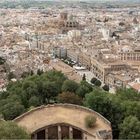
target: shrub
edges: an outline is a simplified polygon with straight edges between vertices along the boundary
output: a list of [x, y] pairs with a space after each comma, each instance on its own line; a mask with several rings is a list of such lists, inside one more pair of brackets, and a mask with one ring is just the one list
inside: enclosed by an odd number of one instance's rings
[[100, 87], [102, 83], [101, 82], [100, 80], [96, 80], [94, 84], [96, 86]]
[[93, 77], [91, 80], [91, 83], [94, 84], [95, 82], [96, 80], [97, 82], [97, 78]]
[[90, 115], [86, 117], [85, 120], [85, 124], [87, 128], [91, 128], [95, 126], [96, 121], [96, 117]]
[[106, 91], [109, 91], [109, 86], [108, 85], [104, 85], [102, 88]]

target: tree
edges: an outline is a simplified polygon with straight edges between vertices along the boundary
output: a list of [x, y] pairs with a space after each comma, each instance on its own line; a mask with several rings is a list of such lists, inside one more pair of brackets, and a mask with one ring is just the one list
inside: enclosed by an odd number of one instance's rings
[[51, 98], [52, 99], [57, 96], [59, 92], [58, 93], [59, 89], [57, 87], [55, 82], [48, 82], [47, 80], [47, 82], [43, 84], [43, 86], [42, 93], [40, 93], [43, 99], [43, 101], [45, 104], [47, 100], [47, 104]]
[[36, 95], [38, 93], [36, 83], [33, 81], [25, 79], [23, 83], [22, 84], [22, 90], [23, 90], [25, 95], [26, 95], [28, 101], [31, 97], [31, 96]]
[[[98, 90], [92, 90], [94, 91], [86, 95], [85, 101], [85, 105], [94, 110], [102, 114], [102, 115], [106, 113], [107, 111], [108, 113], [108, 109], [110, 106], [110, 101], [108, 97], [109, 96], [107, 96], [102, 92]], [[103, 107], [107, 106], [106, 107], [106, 108]]]
[[119, 138], [122, 139], [140, 139], [140, 121], [136, 118], [138, 117], [133, 116], [129, 116], [125, 118], [122, 124], [120, 124], [120, 133]]
[[29, 101], [29, 106], [33, 106], [36, 107], [40, 105], [40, 101], [38, 97], [34, 96], [32, 96]]
[[140, 94], [136, 91], [130, 88], [131, 89], [125, 88], [119, 88], [119, 90], [118, 88], [116, 92], [118, 97], [123, 100], [136, 101], [140, 101]]
[[108, 85], [104, 85], [102, 88], [106, 91], [109, 91], [109, 86]]
[[69, 91], [70, 92], [74, 92], [75, 93], [79, 86], [77, 83], [71, 80], [68, 80], [64, 81], [64, 82], [62, 86], [62, 91], [66, 91], [65, 92]]
[[83, 98], [84, 98], [87, 93], [89, 93], [93, 90], [92, 85], [85, 81], [81, 81], [80, 85], [76, 91], [76, 94]]
[[21, 78], [25, 78], [29, 76], [29, 72], [24, 72], [21, 74]]
[[121, 105], [120, 106], [120, 101], [116, 100], [112, 98], [111, 100], [110, 96], [111, 95], [103, 92], [104, 91], [99, 90], [92, 90], [94, 91], [86, 95], [85, 101], [85, 105], [90, 108], [96, 111], [102, 115], [106, 118], [112, 123], [113, 135], [115, 139], [119, 139], [118, 138], [119, 131], [118, 124], [121, 123], [124, 117], [124, 111]]
[[61, 92], [62, 87], [63, 83], [67, 78], [62, 72], [53, 70], [52, 71], [48, 71], [48, 72], [41, 75], [41, 79], [48, 80], [52, 82], [55, 82], [57, 84], [57, 88], [59, 88], [59, 92]]
[[97, 82], [97, 78], [93, 77], [91, 80], [91, 83], [94, 84], [95, 82], [96, 80]]
[[8, 77], [9, 82], [11, 79], [16, 78], [16, 77], [13, 72], [9, 72]]
[[38, 75], [42, 75], [43, 74], [43, 70], [38, 69], [37, 72]]
[[123, 102], [122, 103], [122, 107], [124, 108], [124, 112], [125, 116], [126, 117], [130, 115], [136, 116], [140, 121], [140, 102], [134, 101], [125, 101]]
[[30, 72], [31, 77], [33, 74], [34, 76], [34, 73], [32, 69]]
[[0, 59], [0, 65], [3, 65], [5, 62], [5, 58], [4, 60], [1, 56]]
[[101, 85], [101, 81], [100, 80], [96, 80], [94, 84], [96, 86], [100, 87]]
[[8, 102], [1, 108], [3, 108], [2, 113], [4, 117], [5, 120], [12, 120], [17, 117], [23, 113], [24, 113], [25, 109], [23, 105], [22, 105], [18, 102], [10, 101], [12, 102]]
[[84, 73], [82, 79], [84, 81], [86, 81], [86, 75]]
[[31, 76], [30, 74], [25, 78], [19, 81], [14, 82], [10, 81], [7, 86], [7, 91], [5, 92], [0, 92], [0, 115], [1, 113], [5, 120], [11, 120], [20, 115], [26, 111], [32, 106], [36, 106], [35, 107], [40, 105], [47, 104], [53, 101], [55, 102], [56, 100], [56, 98], [61, 91], [63, 83], [66, 79], [66, 77], [61, 72], [55, 71], [50, 71], [45, 73], [44, 73], [41, 75], [33, 75]]
[[59, 102], [64, 103], [68, 103], [73, 104], [82, 105], [82, 98], [78, 97], [80, 96], [73, 94], [75, 93], [68, 92], [64, 92], [60, 94], [59, 94], [57, 98]]
[[8, 121], [0, 121], [0, 138], [3, 139], [30, 139], [30, 137], [28, 133], [22, 128], [18, 126], [14, 122]]
[[120, 22], [119, 25], [120, 26], [124, 26], [126, 24], [124, 22]]

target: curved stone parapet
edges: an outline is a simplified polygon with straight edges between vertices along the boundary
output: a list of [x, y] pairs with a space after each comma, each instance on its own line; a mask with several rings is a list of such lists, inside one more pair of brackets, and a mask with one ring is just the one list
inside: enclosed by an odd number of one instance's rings
[[[92, 110], [81, 106], [69, 104], [52, 104], [54, 105], [41, 106], [31, 110], [20, 116], [15, 119], [14, 121], [19, 125], [26, 128], [28, 132], [32, 134], [43, 128], [56, 124], [66, 124], [73, 127], [78, 128], [85, 134], [91, 138], [93, 136], [99, 138], [99, 135], [101, 131], [106, 132], [106, 133], [111, 132], [111, 136], [109, 137], [112, 137], [112, 133], [111, 124], [108, 120], [98, 113]], [[85, 125], [85, 119], [87, 115], [91, 115], [97, 118], [96, 123], [96, 125], [92, 128], [87, 128]]]

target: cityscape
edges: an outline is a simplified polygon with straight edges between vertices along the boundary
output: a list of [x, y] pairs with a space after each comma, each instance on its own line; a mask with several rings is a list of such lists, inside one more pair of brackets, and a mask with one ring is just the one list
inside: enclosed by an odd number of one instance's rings
[[1, 0], [0, 3], [0, 139], [33, 139], [84, 140], [90, 140], [135, 139], [140, 139], [140, 0], [130, 0], [99, 0], [101, 1], [93, 0], [34, 0]]

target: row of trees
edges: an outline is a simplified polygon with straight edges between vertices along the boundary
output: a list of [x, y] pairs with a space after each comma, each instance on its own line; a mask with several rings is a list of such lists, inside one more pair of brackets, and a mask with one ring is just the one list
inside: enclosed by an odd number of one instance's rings
[[[30, 109], [32, 107], [36, 107], [41, 105], [44, 104], [59, 102], [66, 103], [72, 103], [82, 105], [83, 103], [83, 97], [84, 99], [86, 93], [88, 93], [92, 91], [92, 86], [85, 81], [83, 81], [79, 84], [73, 81], [67, 79], [61, 72], [54, 71], [50, 71], [46, 73], [42, 73], [35, 75], [30, 75], [24, 79], [16, 82], [12, 82], [11, 80], [7, 86], [7, 91], [5, 92], [0, 93], [0, 114], [2, 114], [4, 119], [7, 120], [11, 120]], [[71, 98], [72, 100], [69, 99]]]
[[[94, 77], [93, 77], [90, 82], [95, 85], [95, 86], [100, 87], [102, 83], [101, 82], [101, 81]], [[104, 85], [102, 88], [103, 90], [108, 91], [109, 91], [109, 86], [108, 85]]]
[[43, 104], [54, 103], [69, 103], [73, 104], [82, 105], [92, 109], [98, 112], [108, 119], [112, 123], [113, 133], [113, 137], [117, 139], [120, 138], [125, 139], [140, 138], [140, 123], [140, 94], [139, 94], [131, 89], [121, 89], [117, 90], [116, 94], [111, 94], [104, 90], [94, 85], [89, 84], [83, 79], [80, 84], [70, 80], [68, 80], [61, 72], [55, 71], [50, 71], [46, 73], [42, 73], [38, 75], [30, 75], [24, 79], [16, 82], [10, 82], [7, 86], [7, 91], [0, 93], [0, 113], [2, 117], [6, 120], [11, 120], [18, 116], [34, 107], [39, 106]]
[[61, 92], [61, 88], [63, 83], [66, 79], [66, 78], [61, 72], [51, 71], [50, 72], [42, 74], [43, 75], [35, 75], [29, 76], [22, 80], [15, 82], [9, 82], [9, 84], [7, 86], [7, 91], [5, 92], [0, 93], [0, 113], [3, 115], [4, 119], [9, 120], [14, 119], [14, 118], [28, 110], [29, 108], [33, 106], [35, 107], [40, 105], [49, 103], [55, 97]]
[[[27, 72], [27, 71], [22, 73], [20, 77], [22, 78], [26, 78], [26, 77], [34, 75], [34, 73], [32, 69], [31, 71]], [[10, 72], [7, 74], [7, 78], [9, 81], [14, 78], [16, 79], [17, 76], [12, 72]], [[44, 73], [43, 70], [38, 69], [37, 71], [37, 75], [42, 75]]]

